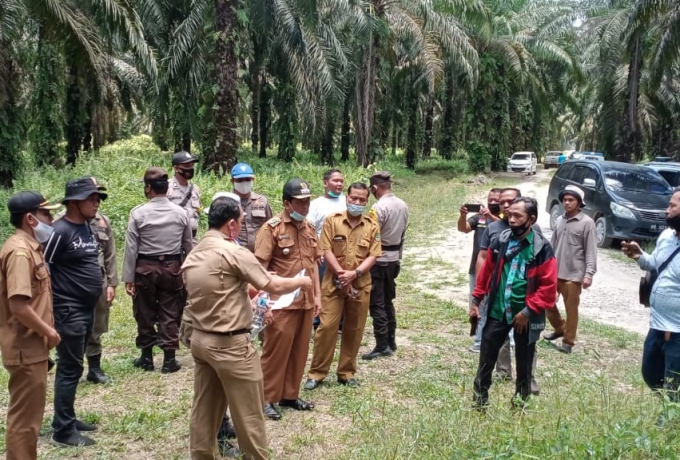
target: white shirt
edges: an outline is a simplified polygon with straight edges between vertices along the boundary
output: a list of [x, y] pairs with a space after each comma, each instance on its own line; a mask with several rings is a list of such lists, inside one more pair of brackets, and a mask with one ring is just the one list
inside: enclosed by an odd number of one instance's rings
[[324, 196], [319, 197], [311, 201], [309, 211], [306, 217], [308, 221], [314, 225], [317, 233], [317, 237], [320, 238], [323, 227], [323, 224], [327, 216], [339, 212], [343, 212], [347, 209], [346, 202], [346, 197], [342, 194], [336, 198], [328, 198]]

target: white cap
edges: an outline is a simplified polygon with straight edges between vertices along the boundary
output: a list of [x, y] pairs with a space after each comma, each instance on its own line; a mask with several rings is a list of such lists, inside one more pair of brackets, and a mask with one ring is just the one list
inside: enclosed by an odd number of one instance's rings
[[574, 185], [568, 185], [559, 193], [559, 197], [560, 203], [563, 199], [564, 195], [568, 194], [576, 197], [580, 202], [581, 206], [585, 206], [585, 198], [584, 200], [585, 195], [582, 189]]
[[[212, 198], [211, 203], [215, 201], [216, 199], [224, 197], [234, 199], [232, 200], [236, 201], [239, 206], [241, 206], [241, 204], [240, 197], [234, 193], [230, 192], [218, 192], [214, 194]], [[210, 207], [206, 207], [208, 208], [205, 208], [204, 212], [207, 216], [210, 210]]]

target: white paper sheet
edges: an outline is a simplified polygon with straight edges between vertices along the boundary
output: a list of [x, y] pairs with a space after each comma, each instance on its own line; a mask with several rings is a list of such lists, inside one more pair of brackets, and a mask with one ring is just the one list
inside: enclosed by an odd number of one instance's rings
[[[296, 300], [300, 293], [300, 288], [290, 293], [280, 296], [278, 300], [272, 305], [271, 310], [275, 310], [282, 309], [288, 307]], [[305, 275], [305, 269], [304, 269], [296, 275], [295, 278], [300, 277]]]

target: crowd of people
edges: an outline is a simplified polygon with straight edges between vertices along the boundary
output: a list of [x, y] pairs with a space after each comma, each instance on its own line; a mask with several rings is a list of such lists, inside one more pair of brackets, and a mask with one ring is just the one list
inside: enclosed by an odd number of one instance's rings
[[[201, 190], [192, 181], [198, 159], [185, 151], [172, 155], [173, 178], [161, 167], [149, 167], [141, 180], [146, 201], [129, 211], [121, 279], [133, 304], [133, 316], [137, 326], [136, 346], [141, 354], [131, 364], [144, 371], [155, 371], [154, 349], [163, 350], [161, 374], [174, 373], [182, 368], [175, 355], [181, 343], [190, 348], [194, 363], [194, 397], [190, 421], [190, 450], [192, 459], [210, 459], [225, 455], [264, 460], [268, 455], [265, 419], [280, 420], [283, 407], [301, 411], [314, 410], [314, 404], [299, 397], [314, 328], [312, 361], [304, 388], [310, 391], [323, 384], [333, 361], [337, 338], [340, 333], [340, 353], [336, 373], [338, 383], [356, 389], [357, 357], [369, 311], [374, 323], [375, 349], [361, 357], [368, 360], [392, 355], [396, 349], [396, 314], [393, 302], [408, 219], [408, 206], [393, 194], [390, 172], [378, 171], [371, 176], [368, 184], [356, 181], [346, 188], [341, 170], [331, 169], [323, 175], [324, 194], [313, 200], [309, 183], [299, 177], [288, 180], [282, 190], [283, 211], [274, 216], [267, 197], [254, 193], [255, 171], [242, 162], [231, 169], [232, 191], [216, 192], [206, 210], [208, 230], [199, 241], [198, 232], [201, 209]], [[4, 366], [10, 374], [6, 440], [7, 459], [36, 459], [38, 435], [45, 407], [48, 368], [54, 365], [49, 350], [56, 348], [56, 366], [52, 444], [65, 447], [92, 446], [96, 441], [88, 434], [98, 427], [76, 418], [76, 391], [87, 358], [87, 380], [98, 385], [110, 381], [102, 365], [101, 337], [108, 329], [109, 309], [118, 285], [115, 240], [109, 218], [98, 209], [108, 195], [107, 190], [91, 176], [67, 181], [62, 203], [50, 203], [37, 191], [21, 191], [7, 202], [15, 232], [0, 250], [0, 344]], [[269, 299], [264, 328], [259, 336], [262, 346], [261, 355], [252, 343], [253, 310], [259, 297]], [[280, 295], [295, 293], [291, 304], [273, 309]], [[371, 193], [377, 200], [369, 213], [367, 207]], [[53, 217], [52, 212], [64, 205], [65, 210]], [[238, 449], [229, 442], [237, 437]]]
[[[163, 350], [161, 373], [175, 373], [182, 368], [175, 355], [181, 343], [190, 348], [194, 363], [194, 396], [190, 420], [191, 459], [212, 459], [224, 454], [252, 459], [269, 458], [265, 420], [281, 420], [283, 408], [311, 412], [315, 404], [300, 397], [301, 385], [309, 392], [326, 383], [340, 334], [340, 350], [335, 377], [340, 385], [357, 388], [357, 357], [369, 313], [372, 319], [375, 347], [360, 358], [370, 360], [392, 355], [397, 350], [396, 285], [409, 217], [408, 205], [393, 194], [391, 173], [378, 170], [367, 183], [354, 182], [346, 188], [341, 170], [332, 169], [323, 174], [324, 194], [313, 200], [309, 182], [293, 177], [282, 186], [282, 212], [274, 216], [268, 198], [254, 192], [255, 174], [250, 166], [241, 162], [231, 169], [232, 191], [217, 192], [203, 212], [199, 187], [192, 182], [197, 158], [184, 151], [172, 155], [173, 178], [162, 167], [148, 167], [141, 182], [147, 201], [129, 211], [121, 273], [127, 295], [131, 296], [140, 355], [132, 364], [143, 371], [155, 371], [154, 348]], [[118, 282], [115, 240], [109, 218], [98, 208], [109, 195], [94, 177], [84, 177], [67, 181], [62, 203], [50, 203], [37, 191], [20, 191], [6, 203], [15, 232], [0, 248], [0, 346], [3, 364], [10, 376], [6, 437], [7, 459], [34, 459], [46, 401], [47, 373], [54, 364], [49, 351], [56, 347], [52, 444], [65, 447], [95, 445], [88, 433], [98, 428], [75, 417], [76, 390], [87, 360], [87, 380], [98, 385], [110, 381], [102, 365], [102, 336], [108, 329], [108, 318]], [[595, 222], [581, 210], [586, 206], [582, 189], [569, 185], [558, 195], [564, 209], [549, 240], [537, 224], [538, 204], [515, 188], [491, 189], [484, 205], [472, 216], [466, 206], [461, 207], [457, 230], [475, 233], [470, 271], [471, 352], [480, 353], [473, 391], [473, 405], [486, 412], [493, 378], [511, 381], [514, 352], [516, 380], [512, 403], [516, 408], [541, 391], [535, 379], [536, 344], [548, 321], [554, 330], [542, 337], [564, 353], [571, 353], [576, 343], [580, 294], [591, 286], [596, 272], [597, 251]], [[657, 276], [650, 300], [652, 312], [650, 330], [644, 346], [642, 373], [650, 388], [676, 395], [680, 366], [680, 314], [674, 304], [680, 270], [680, 190], [673, 195], [667, 211], [669, 229], [662, 234], [653, 253], [647, 255], [636, 242], [623, 242], [623, 251]], [[261, 354], [253, 344], [253, 311], [260, 298], [268, 302], [264, 328], [259, 335]], [[200, 215], [207, 215], [207, 233], [199, 240]], [[287, 304], [276, 308], [279, 297], [293, 293]], [[561, 296], [567, 314], [564, 319], [556, 306]], [[303, 379], [312, 340], [311, 366]], [[369, 211], [366, 207], [372, 194], [378, 200]]]

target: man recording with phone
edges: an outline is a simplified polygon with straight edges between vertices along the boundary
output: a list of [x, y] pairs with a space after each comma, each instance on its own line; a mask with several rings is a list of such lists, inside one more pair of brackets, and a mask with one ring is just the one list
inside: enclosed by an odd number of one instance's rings
[[[487, 206], [479, 205], [463, 205], [460, 209], [460, 216], [458, 220], [458, 231], [465, 233], [474, 232], [473, 248], [469, 272], [469, 276], [470, 296], [474, 290], [476, 278], [476, 264], [482, 238], [487, 227], [487, 225], [500, 219], [499, 215], [501, 211], [499, 200], [501, 189], [494, 188], [489, 191], [487, 199]], [[479, 353], [480, 349], [482, 327], [478, 327], [475, 337], [473, 345], [470, 346], [469, 351], [475, 353]], [[476, 214], [468, 218], [468, 214], [476, 212]]]
[[669, 228], [660, 234], [653, 252], [649, 255], [641, 249], [638, 243], [630, 241], [621, 243], [623, 252], [629, 257], [636, 260], [641, 269], [652, 273], [649, 297], [650, 315], [650, 328], [644, 344], [642, 362], [642, 375], [647, 385], [654, 391], [667, 391], [670, 399], [675, 402], [679, 401], [678, 392], [680, 381], [680, 310], [677, 299], [680, 295], [680, 242], [680, 188], [676, 188], [670, 200], [666, 213], [666, 220]]

